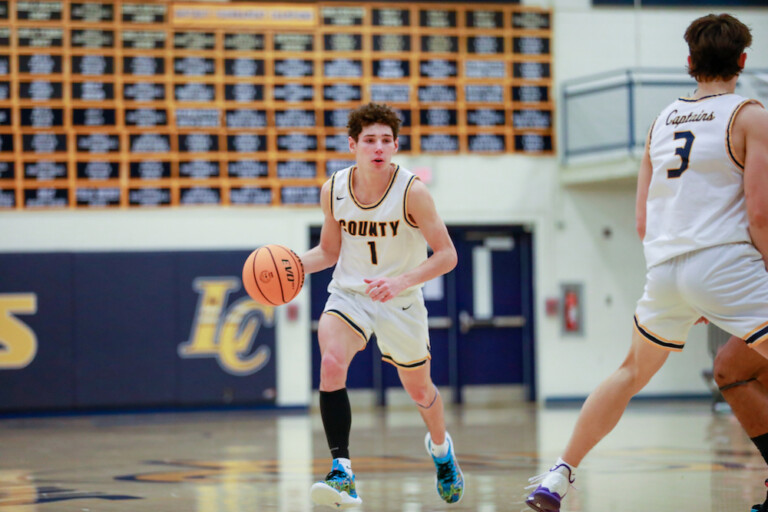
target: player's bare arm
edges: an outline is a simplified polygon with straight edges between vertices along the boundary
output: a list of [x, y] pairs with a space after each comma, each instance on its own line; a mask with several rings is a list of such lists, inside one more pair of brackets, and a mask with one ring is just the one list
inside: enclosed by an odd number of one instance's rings
[[[768, 111], [756, 104], [751, 104], [743, 107], [736, 120], [734, 130], [744, 131], [744, 185], [750, 233], [754, 244], [763, 256], [764, 260], [768, 266]], [[737, 140], [741, 140], [737, 131]]]
[[636, 229], [641, 240], [645, 238], [646, 222], [646, 213], [648, 193], [652, 175], [652, 166], [649, 151], [652, 126], [647, 136], [643, 155], [638, 174], [638, 179], [636, 199]]
[[456, 266], [457, 257], [455, 248], [444, 223], [437, 212], [432, 198], [426, 186], [420, 180], [415, 180], [408, 195], [406, 209], [412, 223], [418, 226], [428, 244], [433, 249], [433, 254], [419, 266], [395, 278], [385, 278], [366, 280], [369, 286], [366, 291], [374, 300], [380, 300], [384, 303], [394, 297], [407, 288], [427, 281], [451, 271]]
[[324, 220], [321, 232], [320, 243], [305, 253], [301, 258], [304, 268], [306, 274], [317, 272], [333, 266], [337, 261], [339, 256], [341, 245], [341, 230], [331, 211], [330, 198], [331, 181], [329, 179], [323, 186], [321, 190], [321, 206], [324, 216]]

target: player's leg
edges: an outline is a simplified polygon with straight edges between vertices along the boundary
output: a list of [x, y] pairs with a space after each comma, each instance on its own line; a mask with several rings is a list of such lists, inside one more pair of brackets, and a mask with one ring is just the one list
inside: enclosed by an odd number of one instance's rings
[[631, 398], [641, 390], [663, 365], [669, 355], [668, 351], [645, 340], [637, 330], [633, 331], [632, 343], [629, 353], [621, 366], [590, 394], [582, 408], [573, 433], [564, 453], [564, 459], [577, 466], [591, 449], [613, 429], [623, 414]]
[[529, 507], [540, 512], [560, 511], [560, 503], [574, 480], [574, 471], [588, 452], [614, 428], [623, 414], [631, 398], [642, 389], [663, 365], [670, 352], [648, 342], [636, 329], [633, 334], [630, 350], [626, 358], [619, 368], [598, 386], [589, 396], [582, 407], [573, 432], [563, 455], [549, 472], [531, 481], [541, 483], [526, 501]]
[[[730, 406], [732, 411], [765, 460], [768, 465], [768, 359], [747, 346], [743, 340], [734, 336], [720, 349], [715, 359], [714, 368], [715, 379], [724, 397]], [[768, 497], [764, 503], [753, 507], [753, 511], [768, 512]]]
[[351, 468], [349, 449], [349, 440], [351, 425], [351, 409], [346, 388], [346, 379], [349, 366], [356, 353], [365, 346], [365, 338], [342, 317], [332, 314], [323, 314], [319, 322], [318, 335], [321, 357], [320, 384], [320, 411], [327, 440], [333, 461], [331, 470], [324, 480], [313, 485], [311, 489], [311, 499], [318, 504], [342, 508], [359, 505], [363, 502], [357, 495], [355, 487], [355, 478]]
[[432, 457], [436, 468], [436, 484], [437, 492], [443, 500], [449, 503], [456, 503], [462, 499], [464, 488], [464, 478], [456, 457], [452, 439], [446, 430], [443, 402], [440, 393], [432, 381], [430, 374], [430, 361], [426, 360], [423, 365], [413, 368], [397, 367], [399, 376], [405, 390], [416, 404], [428, 430], [425, 439], [425, 445], [428, 452]]
[[431, 366], [431, 360], [426, 360], [423, 365], [413, 369], [397, 367], [399, 377], [404, 388], [411, 398], [418, 406], [419, 411], [435, 443], [440, 444], [444, 443], [446, 432], [443, 402], [438, 390], [431, 380], [430, 372]]
[[767, 359], [768, 359], [768, 341], [761, 343], [758, 345], [753, 349], [763, 357]]
[[365, 348], [366, 340], [362, 334], [337, 315], [326, 313], [321, 316], [318, 326], [318, 338], [321, 356], [320, 391], [331, 392], [344, 388], [346, 384], [347, 372], [350, 364], [356, 353]]
[[[724, 397], [731, 407], [733, 412], [747, 433], [751, 438], [768, 434], [768, 359], [763, 357], [747, 346], [743, 340], [733, 336], [728, 341], [718, 352], [714, 364], [714, 377]], [[768, 447], [762, 453], [768, 464]]]

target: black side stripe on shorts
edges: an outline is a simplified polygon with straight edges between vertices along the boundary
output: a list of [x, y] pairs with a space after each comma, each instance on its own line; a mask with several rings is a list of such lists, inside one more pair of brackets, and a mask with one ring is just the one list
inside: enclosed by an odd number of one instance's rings
[[335, 309], [330, 309], [325, 312], [328, 313], [333, 313], [338, 316], [346, 322], [351, 327], [359, 333], [362, 338], [366, 340], [368, 339], [365, 334], [364, 330], [360, 327], [346, 315], [340, 311]]
[[748, 345], [753, 343], [761, 338], [767, 334], [768, 334], [768, 325], [765, 326], [765, 327], [759, 330], [745, 340]]
[[426, 363], [427, 359], [415, 363], [409, 364], [404, 364], [396, 362], [391, 356], [386, 355], [382, 354], [382, 359], [385, 359], [392, 362], [394, 364], [399, 367], [408, 368], [415, 368], [423, 365]]
[[661, 346], [677, 350], [682, 350], [683, 346], [682, 344], [669, 342], [661, 340], [646, 330], [640, 325], [636, 316], [634, 316], [635, 325], [639, 332], [643, 336], [650, 341]]

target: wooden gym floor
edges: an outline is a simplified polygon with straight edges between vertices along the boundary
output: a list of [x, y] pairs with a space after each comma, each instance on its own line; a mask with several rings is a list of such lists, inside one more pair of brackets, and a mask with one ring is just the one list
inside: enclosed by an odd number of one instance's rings
[[[330, 509], [310, 505], [308, 487], [331, 468], [318, 412], [233, 411], [14, 418], [0, 419], [0, 512], [305, 512], [322, 512]], [[545, 470], [559, 455], [577, 415], [577, 408], [542, 409], [526, 404], [501, 408], [450, 407], [447, 418], [467, 484], [464, 500], [455, 506], [442, 503], [434, 490], [434, 469], [423, 448], [424, 429], [415, 407], [353, 411], [352, 456], [364, 512], [396, 511], [401, 512], [453, 511], [492, 512], [529, 510], [522, 504], [528, 477]], [[731, 414], [714, 414], [708, 402], [633, 403], [617, 429], [583, 463], [576, 485], [565, 501], [563, 511], [609, 512], [749, 512], [750, 505], [765, 498], [762, 482], [768, 475], [764, 463]]]

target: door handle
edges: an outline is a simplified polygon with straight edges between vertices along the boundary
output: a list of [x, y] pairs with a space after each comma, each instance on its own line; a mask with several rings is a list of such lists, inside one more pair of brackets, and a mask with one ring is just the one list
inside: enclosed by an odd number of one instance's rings
[[428, 327], [431, 329], [450, 329], [453, 324], [451, 317], [433, 317], [429, 316], [428, 319]]
[[526, 325], [526, 318], [521, 315], [506, 315], [496, 316], [485, 319], [476, 319], [466, 311], [459, 312], [459, 329], [462, 334], [466, 334], [470, 329], [477, 327], [492, 327], [496, 328], [513, 327], [522, 327]]

